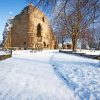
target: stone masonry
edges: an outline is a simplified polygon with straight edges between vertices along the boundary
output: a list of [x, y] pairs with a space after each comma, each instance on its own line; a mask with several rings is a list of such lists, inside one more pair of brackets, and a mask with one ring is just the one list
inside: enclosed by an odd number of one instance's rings
[[31, 4], [30, 4], [24, 8], [21, 12], [21, 13], [15, 16], [13, 20], [11, 30], [10, 29], [9, 34], [7, 38], [4, 42], [4, 48], [17, 48], [15, 47], [19, 48], [30, 49], [28, 48], [35, 49], [41, 48], [46, 49], [53, 49], [57, 48], [57, 41], [53, 33], [52, 29], [49, 24], [47, 17], [37, 8], [35, 7]]

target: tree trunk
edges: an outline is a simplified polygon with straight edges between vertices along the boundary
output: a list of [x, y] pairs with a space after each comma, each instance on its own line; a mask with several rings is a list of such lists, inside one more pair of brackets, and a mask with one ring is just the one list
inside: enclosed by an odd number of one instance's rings
[[62, 49], [64, 49], [64, 44], [63, 35], [62, 37], [62, 43], [61, 41], [62, 45]]
[[62, 49], [64, 49], [64, 42], [62, 42]]
[[76, 46], [77, 42], [76, 41], [72, 41], [72, 46], [73, 44], [72, 48], [73, 49], [71, 50], [75, 52], [76, 50]]
[[74, 51], [75, 53], [77, 44], [77, 39], [76, 34], [73, 34], [72, 41], [72, 51]]

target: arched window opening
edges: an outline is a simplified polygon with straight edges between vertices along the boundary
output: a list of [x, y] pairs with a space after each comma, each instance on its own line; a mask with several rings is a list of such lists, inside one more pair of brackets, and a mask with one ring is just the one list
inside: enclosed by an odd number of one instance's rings
[[44, 17], [42, 17], [42, 21], [44, 22]]
[[46, 43], [44, 41], [43, 43], [44, 47], [46, 47]]
[[37, 37], [41, 37], [41, 31], [42, 29], [40, 24], [38, 24], [37, 27]]

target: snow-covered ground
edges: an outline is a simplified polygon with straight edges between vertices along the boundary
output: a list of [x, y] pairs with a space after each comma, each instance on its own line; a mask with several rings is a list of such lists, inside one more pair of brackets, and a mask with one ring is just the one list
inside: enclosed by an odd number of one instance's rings
[[22, 50], [24, 51], [14, 51], [13, 53], [13, 57], [0, 62], [0, 100], [100, 100], [100, 66], [100, 62], [97, 60], [88, 59], [71, 55], [60, 53], [56, 50], [57, 51], [52, 50], [39, 52], [34, 53], [26, 50], [27, 51]]
[[[82, 50], [78, 49], [75, 51], [78, 53], [84, 53], [88, 55], [100, 55], [100, 50], [88, 50], [80, 49]], [[72, 51], [72, 49], [62, 49], [62, 51]]]
[[98, 60], [89, 59], [75, 56], [73, 55], [63, 54], [59, 53], [61, 54], [57, 54], [52, 57], [52, 61], [51, 61], [57, 74], [59, 75], [61, 79], [63, 79], [69, 88], [73, 90], [75, 94], [77, 94], [80, 98], [80, 100], [100, 100], [100, 61]]
[[47, 51], [34, 53], [35, 52], [31, 53], [28, 51], [17, 51], [13, 52], [13, 57], [5, 60], [4, 61], [0, 61], [0, 100], [75, 100], [73, 99], [77, 100], [77, 97], [75, 96], [73, 91], [69, 89], [63, 81], [59, 79], [59, 77], [55, 73], [50, 63], [50, 58], [51, 60], [52, 55], [56, 54], [56, 50], [55, 52], [51, 51]]

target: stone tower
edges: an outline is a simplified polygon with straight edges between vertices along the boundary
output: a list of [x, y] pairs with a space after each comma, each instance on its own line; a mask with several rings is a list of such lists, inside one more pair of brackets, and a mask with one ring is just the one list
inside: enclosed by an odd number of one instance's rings
[[[30, 48], [34, 49], [38, 48], [49, 49], [55, 49], [57, 46], [57, 41], [53, 33], [52, 29], [49, 24], [47, 17], [37, 8], [35, 7], [31, 4], [30, 4], [24, 8], [21, 12], [21, 13], [15, 16], [12, 22], [12, 26], [10, 32], [9, 30], [9, 35], [7, 37], [9, 38], [6, 38], [3, 43], [4, 47], [7, 48], [11, 48], [15, 47], [27, 49]], [[5, 42], [6, 39], [7, 42]]]

